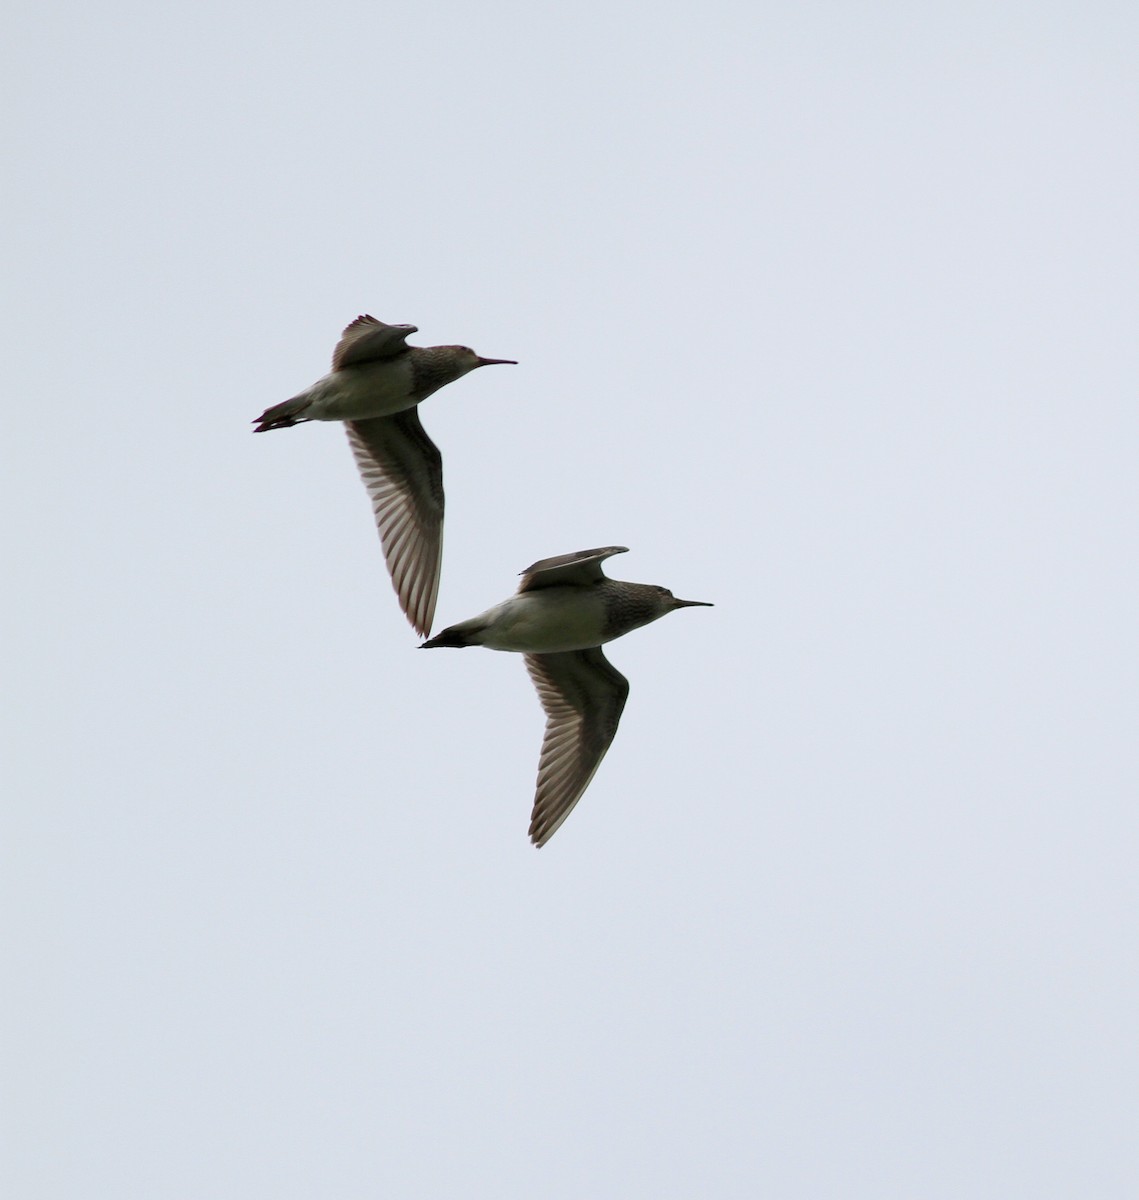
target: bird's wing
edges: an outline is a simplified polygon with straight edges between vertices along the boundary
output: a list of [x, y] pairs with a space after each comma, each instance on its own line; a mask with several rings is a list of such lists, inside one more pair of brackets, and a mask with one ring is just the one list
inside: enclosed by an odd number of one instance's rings
[[390, 416], [345, 422], [349, 441], [371, 500], [386, 562], [402, 609], [417, 632], [428, 637], [432, 626], [440, 578], [444, 508], [441, 454], [424, 430], [414, 407]]
[[586, 789], [615, 736], [629, 690], [628, 680], [607, 661], [600, 647], [578, 651], [523, 656], [547, 717], [538, 770], [536, 793], [529, 832], [531, 840], [539, 847], [545, 844], [562, 823]]
[[594, 583], [605, 577], [600, 564], [608, 557], [629, 551], [627, 547], [611, 546], [576, 552], [538, 561], [521, 573], [523, 578], [518, 590], [520, 593], [557, 585], [586, 585]]
[[394, 358], [407, 350], [405, 339], [418, 329], [412, 325], [389, 325], [368, 315], [360, 315], [345, 328], [335, 349], [332, 360], [332, 369], [337, 370], [347, 366], [370, 361]]

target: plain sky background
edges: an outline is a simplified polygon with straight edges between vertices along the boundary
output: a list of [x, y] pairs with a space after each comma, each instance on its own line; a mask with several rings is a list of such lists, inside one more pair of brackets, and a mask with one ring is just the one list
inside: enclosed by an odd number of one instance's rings
[[[11, 10], [2, 54], [8, 188], [4, 273], [8, 755], [3, 909], [7, 943], [4, 1194], [22, 1200], [216, 1200], [402, 1197], [771, 1197], [777, 1200], [1121, 1200], [1139, 1195], [1139, 700], [1138, 10], [1131, 3], [87, 4], [47, 2]], [[419, 345], [458, 341], [522, 365], [469, 377], [427, 401], [421, 416], [443, 451], [449, 514], [437, 630], [507, 596], [533, 559], [597, 545], [629, 545], [610, 573], [716, 603], [640, 630], [608, 650], [633, 687], [615, 746], [571, 818], [540, 853], [525, 839], [543, 718], [519, 657], [481, 651], [420, 653], [387, 581], [366, 497], [340, 428], [310, 426], [254, 438], [249, 420], [322, 374], [341, 328], [359, 312], [420, 326]]]

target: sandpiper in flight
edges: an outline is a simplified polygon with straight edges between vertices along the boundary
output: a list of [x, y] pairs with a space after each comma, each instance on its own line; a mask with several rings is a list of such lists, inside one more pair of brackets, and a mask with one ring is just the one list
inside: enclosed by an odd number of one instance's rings
[[265, 411], [255, 422], [257, 432], [284, 428], [310, 420], [344, 421], [357, 464], [370, 497], [386, 562], [402, 609], [417, 632], [427, 637], [432, 626], [440, 577], [444, 501], [441, 454], [424, 430], [415, 407], [435, 391], [484, 365], [515, 363], [511, 360], [484, 358], [465, 346], [410, 347], [405, 339], [418, 329], [412, 325], [389, 325], [363, 314], [345, 328], [333, 355], [331, 372], [294, 397]]
[[517, 594], [474, 618], [449, 627], [425, 643], [422, 648], [479, 646], [523, 653], [547, 719], [539, 763], [536, 792], [529, 833], [534, 845], [543, 846], [566, 818], [590, 782], [615, 735], [629, 691], [628, 681], [606, 659], [599, 646], [685, 606], [712, 606], [707, 602], [679, 600], [664, 587], [611, 580], [600, 567], [605, 558], [628, 551], [626, 547], [610, 546], [540, 560], [525, 571]]

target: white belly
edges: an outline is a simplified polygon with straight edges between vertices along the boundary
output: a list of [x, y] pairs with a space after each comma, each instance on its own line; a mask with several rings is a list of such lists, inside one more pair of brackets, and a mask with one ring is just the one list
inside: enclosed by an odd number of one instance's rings
[[332, 373], [317, 381], [309, 390], [310, 402], [305, 415], [317, 420], [342, 421], [389, 415], [413, 406], [411, 368], [409, 359], [405, 356], [397, 360], [363, 364]]
[[517, 595], [483, 615], [489, 620], [489, 626], [479, 637], [480, 644], [492, 649], [528, 653], [552, 653], [590, 648], [601, 644], [605, 615], [601, 597], [587, 589], [576, 587], [551, 587]]

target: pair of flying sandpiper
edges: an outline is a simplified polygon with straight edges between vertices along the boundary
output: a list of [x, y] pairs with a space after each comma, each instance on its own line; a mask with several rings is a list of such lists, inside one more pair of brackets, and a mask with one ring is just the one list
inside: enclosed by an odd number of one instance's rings
[[[476, 617], [452, 626], [422, 643], [422, 648], [479, 646], [522, 653], [547, 718], [529, 835], [540, 848], [559, 828], [588, 785], [614, 737], [629, 690], [628, 681], [606, 660], [600, 646], [679, 608], [709, 603], [676, 599], [667, 588], [608, 579], [602, 569], [603, 560], [628, 548], [610, 546], [544, 559], [525, 569], [518, 593]], [[515, 361], [481, 357], [465, 346], [408, 347], [406, 338], [418, 330], [414, 325], [389, 325], [363, 314], [348, 325], [334, 351], [331, 371], [300, 394], [265, 411], [254, 423], [258, 433], [314, 420], [343, 422], [372, 505], [385, 559], [402, 609], [417, 632], [427, 638], [433, 622], [441, 569], [444, 504], [441, 454], [419, 422], [418, 405], [439, 389], [478, 368]]]

